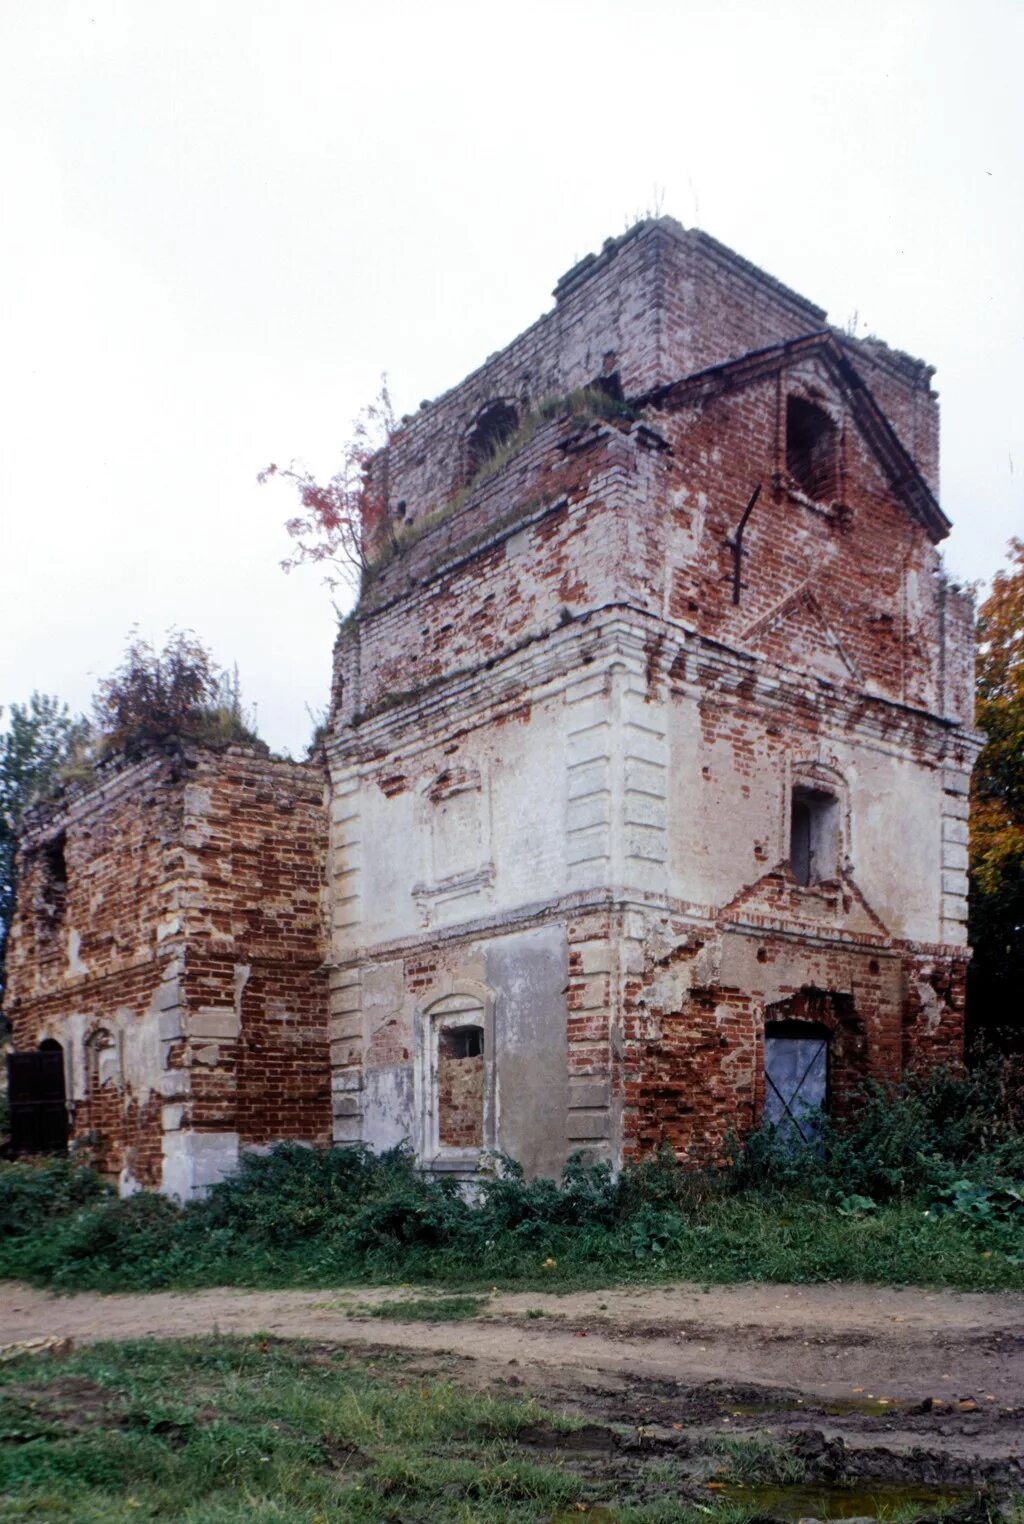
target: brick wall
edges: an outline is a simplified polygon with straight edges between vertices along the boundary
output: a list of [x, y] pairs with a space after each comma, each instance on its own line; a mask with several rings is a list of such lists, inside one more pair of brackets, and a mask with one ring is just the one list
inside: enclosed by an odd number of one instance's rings
[[438, 1100], [438, 1135], [441, 1148], [481, 1148], [484, 1142], [483, 1121], [485, 1063], [483, 1055], [468, 1056], [452, 1049], [450, 1041], [443, 1032], [439, 1039], [437, 1084]]
[[[472, 424], [486, 404], [499, 400], [514, 405], [521, 419], [543, 400], [615, 375], [624, 394], [631, 398], [754, 350], [826, 328], [826, 313], [700, 230], [687, 230], [669, 217], [643, 221], [578, 264], [556, 284], [554, 308], [464, 380], [406, 421], [386, 455], [387, 497], [397, 524], [409, 526], [444, 505], [467, 479]], [[938, 403], [930, 388], [931, 368], [874, 340], [858, 341], [841, 336], [846, 349], [865, 367], [896, 430], [935, 491], [937, 484]], [[386, 479], [383, 457], [377, 465], [378, 486]]]
[[[31, 816], [20, 845], [18, 906], [9, 944], [7, 1008], [16, 1049], [32, 1048], [48, 1037], [64, 1048], [67, 1092], [73, 1108], [72, 1142], [88, 1147], [103, 1170], [126, 1184], [161, 1185], [171, 1139], [229, 1135], [243, 1145], [287, 1137], [324, 1141], [330, 1134], [322, 896], [326, 825], [322, 779], [314, 768], [279, 762], [246, 747], [219, 752], [189, 747], [128, 764], [116, 758], [102, 767], [94, 784]], [[67, 882], [53, 883], [56, 846], [62, 850]]]

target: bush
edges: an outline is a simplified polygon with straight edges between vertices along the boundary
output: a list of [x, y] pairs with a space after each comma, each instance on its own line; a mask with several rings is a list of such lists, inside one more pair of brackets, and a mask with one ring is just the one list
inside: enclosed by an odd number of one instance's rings
[[698, 1172], [684, 1169], [669, 1150], [629, 1165], [614, 1179], [609, 1165], [570, 1158], [560, 1180], [527, 1179], [518, 1163], [499, 1155], [470, 1200], [452, 1181], [423, 1174], [403, 1147], [378, 1155], [361, 1146], [314, 1150], [293, 1143], [245, 1156], [237, 1173], [185, 1208], [146, 1192], [118, 1201], [94, 1174], [67, 1161], [0, 1166], [0, 1275], [20, 1275], [42, 1284], [103, 1289], [212, 1284], [321, 1284], [420, 1279], [467, 1285], [487, 1283], [596, 1284], [655, 1273], [700, 1276], [714, 1280], [860, 1278], [1024, 1289], [1018, 1245], [1024, 1218], [1024, 1145], [1006, 1098], [1015, 1094], [1004, 1069], [990, 1065], [972, 1076], [936, 1074], [892, 1092], [871, 1085], [846, 1129], [824, 1121], [817, 1146], [795, 1150], [791, 1134], [767, 1127], [736, 1148], [732, 1169]]
[[0, 1243], [37, 1232], [41, 1224], [65, 1217], [79, 1207], [110, 1195], [110, 1191], [90, 1169], [59, 1157], [31, 1164], [0, 1163]]
[[119, 669], [99, 683], [94, 700], [94, 712], [104, 751], [124, 749], [129, 756], [138, 755], [150, 745], [188, 739], [211, 745], [225, 745], [234, 741], [261, 745], [242, 707], [237, 671], [232, 674], [223, 673], [201, 642], [189, 632], [171, 630], [160, 653], [133, 631]]
[[1024, 1137], [1020, 1130], [1019, 1080], [1011, 1063], [989, 1060], [972, 1073], [958, 1074], [939, 1069], [924, 1077], [911, 1077], [896, 1089], [869, 1082], [858, 1100], [855, 1119], [844, 1125], [821, 1117], [816, 1147], [794, 1147], [791, 1130], [765, 1126], [734, 1151], [733, 1185], [743, 1189], [796, 1190], [834, 1202], [855, 1196], [881, 1202], [934, 1198], [961, 1175], [983, 1183], [1024, 1175]]
[[55, 1243], [60, 1255], [52, 1276], [56, 1285], [105, 1287], [115, 1280], [140, 1288], [167, 1284], [169, 1257], [173, 1258], [176, 1230], [183, 1216], [182, 1209], [163, 1195], [141, 1193], [122, 1199], [106, 1197], [72, 1215]]

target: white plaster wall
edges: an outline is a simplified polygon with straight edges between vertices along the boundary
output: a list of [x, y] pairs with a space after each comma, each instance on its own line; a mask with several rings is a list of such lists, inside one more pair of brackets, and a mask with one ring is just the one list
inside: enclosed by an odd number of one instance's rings
[[172, 1198], [188, 1201], [204, 1194], [209, 1187], [236, 1171], [239, 1163], [239, 1138], [236, 1132], [204, 1132], [180, 1131], [166, 1136], [164, 1142], [164, 1158], [161, 1191]]
[[[845, 770], [851, 785], [851, 855], [854, 879], [872, 908], [894, 935], [929, 942], [942, 942], [941, 912], [942, 890], [942, 795], [941, 770], [924, 766], [909, 757], [900, 757], [862, 748], [857, 752], [846, 750]], [[842, 758], [844, 749], [836, 747]]]
[[940, 771], [874, 742], [827, 736], [815, 742], [795, 733], [791, 743], [757, 741], [759, 766], [753, 771], [740, 763], [728, 737], [705, 741], [695, 703], [679, 696], [666, 701], [670, 756], [669, 809], [669, 894], [696, 904], [720, 908], [788, 856], [790, 770], [795, 763], [817, 761], [839, 772], [849, 789], [844, 834], [852, 881], [893, 936], [931, 942], [941, 941], [942, 849], [942, 791]]
[[[485, 726], [448, 743], [397, 757], [362, 778], [358, 788], [358, 842], [340, 840], [351, 835], [351, 805], [346, 807], [346, 820], [335, 828], [334, 874], [336, 883], [358, 868], [359, 926], [335, 923], [335, 954], [343, 958], [353, 945], [371, 946], [481, 917], [505, 913], [565, 892], [566, 706], [560, 692], [533, 706], [528, 719]], [[427, 796], [430, 785], [447, 770], [465, 769], [480, 780], [467, 803], [433, 805]], [[401, 771], [409, 781], [403, 791], [388, 798], [376, 779]], [[435, 833], [446, 828], [439, 817], [455, 818], [455, 845], [440, 853]]]

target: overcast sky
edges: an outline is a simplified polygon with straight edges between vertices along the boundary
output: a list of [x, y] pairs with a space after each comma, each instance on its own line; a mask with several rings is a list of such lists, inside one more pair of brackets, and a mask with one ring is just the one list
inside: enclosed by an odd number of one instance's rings
[[0, 347], [3, 395], [0, 413], [0, 704], [42, 688], [84, 708], [97, 678], [115, 666], [131, 625], [158, 642], [171, 624], [194, 629], [226, 666], [236, 661], [265, 738], [299, 756], [326, 696], [335, 613], [316, 568], [282, 574], [290, 500], [281, 485], [256, 486], [259, 467], [296, 458], [329, 476], [352, 418], [388, 371], [399, 412], [443, 391], [543, 312], [559, 274], [654, 206], [700, 226], [864, 334], [869, 332], [936, 365], [942, 412], [942, 503], [956, 525], [945, 552], [953, 574], [987, 579], [1024, 523], [1024, 413], [1020, 373], [1024, 335], [1023, 0], [712, 0], [553, 0], [487, 6], [479, 0], [207, 0], [3, 0], [0, 4]]

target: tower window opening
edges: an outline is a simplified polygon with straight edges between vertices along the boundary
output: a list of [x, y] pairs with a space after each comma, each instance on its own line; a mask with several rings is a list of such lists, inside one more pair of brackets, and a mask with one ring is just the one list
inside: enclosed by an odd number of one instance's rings
[[468, 436], [467, 449], [467, 482], [471, 480], [499, 451], [515, 434], [519, 421], [517, 409], [509, 402], [497, 401], [486, 406], [478, 415]]
[[802, 398], [791, 396], [787, 399], [786, 434], [786, 465], [788, 474], [802, 491], [817, 501], [830, 501], [838, 496], [838, 432], [835, 422], [822, 408]]
[[52, 931], [64, 916], [66, 903], [68, 883], [68, 872], [66, 856], [66, 838], [63, 832], [42, 846], [39, 860], [41, 869], [37, 902], [37, 911], [42, 932]]

